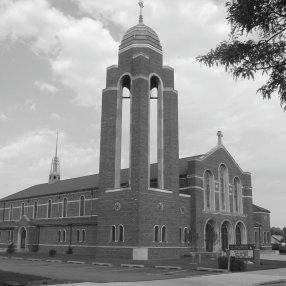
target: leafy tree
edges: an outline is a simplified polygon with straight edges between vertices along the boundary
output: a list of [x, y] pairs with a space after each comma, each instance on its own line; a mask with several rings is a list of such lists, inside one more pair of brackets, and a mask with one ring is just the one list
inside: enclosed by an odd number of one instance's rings
[[231, 26], [231, 31], [228, 40], [222, 42], [215, 48], [205, 55], [198, 56], [197, 59], [200, 63], [203, 63], [210, 67], [216, 65], [220, 65], [224, 66], [226, 71], [232, 74], [234, 79], [240, 78], [245, 79], [254, 78], [255, 73], [260, 71], [268, 78], [267, 82], [258, 89], [258, 92], [262, 94], [263, 98], [269, 99], [274, 92], [278, 92], [281, 105], [286, 111], [286, 13], [286, 0], [227, 0], [226, 4], [227, 10], [227, 19]]
[[277, 227], [271, 227], [271, 235], [279, 235], [283, 236], [283, 230], [281, 228]]

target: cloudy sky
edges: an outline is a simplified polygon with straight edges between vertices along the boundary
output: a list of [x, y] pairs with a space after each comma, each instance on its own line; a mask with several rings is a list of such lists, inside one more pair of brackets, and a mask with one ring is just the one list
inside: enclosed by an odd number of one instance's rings
[[[51, 161], [55, 149], [56, 131], [60, 130], [59, 151], [62, 179], [91, 174], [98, 172], [100, 125], [101, 92], [105, 85], [105, 75], [106, 67], [117, 63], [117, 56], [120, 39], [126, 30], [138, 22], [139, 7], [136, 0], [26, 0], [0, 0], [0, 7], [0, 177], [0, 198], [35, 184], [47, 182]], [[144, 23], [151, 27], [158, 33], [163, 47], [165, 64], [175, 67], [175, 84], [179, 94], [179, 111], [180, 157], [205, 153], [217, 144], [216, 132], [222, 129], [224, 144], [243, 170], [251, 172], [255, 203], [271, 210], [271, 221], [273, 226], [285, 227], [286, 151], [285, 113], [280, 107], [278, 97], [265, 101], [255, 91], [266, 80], [259, 76], [253, 81], [235, 81], [221, 68], [208, 68], [200, 65], [195, 61], [195, 57], [208, 51], [222, 40], [228, 38], [229, 28], [225, 19], [224, 0], [144, 0]]]

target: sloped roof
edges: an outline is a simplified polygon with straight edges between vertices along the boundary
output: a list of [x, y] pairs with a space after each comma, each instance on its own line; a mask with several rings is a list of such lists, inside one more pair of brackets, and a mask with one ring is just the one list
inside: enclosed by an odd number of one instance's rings
[[62, 193], [72, 192], [74, 191], [92, 189], [97, 188], [98, 184], [98, 175], [92, 175], [74, 178], [60, 181], [50, 184], [46, 183], [33, 186], [3, 198], [0, 201], [16, 200], [19, 199], [35, 197], [52, 195]]
[[271, 235], [271, 243], [279, 243], [283, 240], [283, 236], [279, 235]]
[[[83, 190], [94, 189], [98, 189], [98, 174], [91, 175], [79, 177], [63, 180], [50, 184], [46, 183], [33, 186], [3, 198], [0, 201], [6, 201], [17, 200], [25, 198], [29, 198], [43, 196], [47, 196], [56, 194], [73, 192]], [[187, 162], [190, 160], [201, 156], [202, 155], [180, 158], [179, 161], [179, 170], [180, 174], [186, 174], [187, 170]], [[155, 163], [150, 165], [150, 179], [154, 179], [157, 178], [157, 163]], [[129, 169], [121, 169], [121, 183], [128, 182], [128, 177]]]
[[270, 211], [266, 209], [261, 207], [254, 204], [253, 205], [253, 212], [256, 213], [262, 212], [266, 213], [270, 213]]

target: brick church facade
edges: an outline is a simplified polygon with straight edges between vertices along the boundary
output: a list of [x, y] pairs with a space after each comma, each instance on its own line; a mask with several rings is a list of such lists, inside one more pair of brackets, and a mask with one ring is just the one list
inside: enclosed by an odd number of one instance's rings
[[[65, 253], [68, 247], [72, 247], [73, 253], [92, 255], [99, 257], [118, 257], [138, 260], [177, 257], [191, 250], [201, 252], [222, 252], [231, 244], [255, 243], [260, 247], [270, 247], [270, 212], [253, 204], [253, 196], [251, 182], [251, 174], [242, 170], [224, 146], [222, 140], [222, 133], [218, 131], [218, 144], [206, 154], [179, 159], [178, 132], [178, 93], [174, 88], [174, 69], [163, 64], [163, 54], [159, 38], [155, 31], [144, 24], [140, 14], [139, 23], [124, 34], [119, 49], [118, 64], [107, 68], [106, 86], [102, 94], [102, 108], [99, 174], [64, 180], [60, 180], [58, 152], [52, 161], [49, 183], [37, 185], [11, 195], [0, 200], [0, 246], [3, 248], [13, 241], [18, 251], [33, 251], [46, 252], [50, 249], [54, 249], [59, 253]], [[122, 115], [122, 100], [130, 100], [130, 160], [128, 169], [121, 169]], [[150, 164], [150, 100], [156, 100], [157, 112], [157, 164]], [[123, 95], [123, 88], [130, 90], [130, 95], [127, 99]], [[153, 88], [157, 90], [156, 97], [150, 95]]]

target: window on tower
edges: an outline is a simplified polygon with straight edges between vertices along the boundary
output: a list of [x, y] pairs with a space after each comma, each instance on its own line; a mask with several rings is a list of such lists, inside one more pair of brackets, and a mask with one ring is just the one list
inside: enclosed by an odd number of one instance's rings
[[154, 227], [154, 236], [153, 234], [154, 238], [154, 242], [159, 242], [159, 226], [157, 225], [155, 226]]

